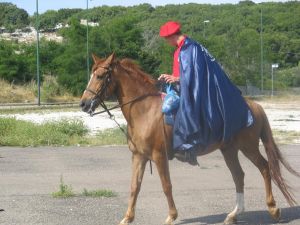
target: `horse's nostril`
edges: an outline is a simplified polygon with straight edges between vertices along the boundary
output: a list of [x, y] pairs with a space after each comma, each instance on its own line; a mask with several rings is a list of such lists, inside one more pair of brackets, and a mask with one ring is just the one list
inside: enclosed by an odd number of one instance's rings
[[79, 105], [80, 107], [84, 107], [85, 106], [85, 102], [84, 101], [80, 101]]

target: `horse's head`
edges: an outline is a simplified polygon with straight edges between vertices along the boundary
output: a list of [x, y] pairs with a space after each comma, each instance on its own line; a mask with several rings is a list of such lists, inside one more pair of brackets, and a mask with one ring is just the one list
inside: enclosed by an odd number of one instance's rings
[[83, 111], [92, 114], [99, 105], [103, 101], [114, 93], [116, 87], [116, 83], [113, 77], [113, 71], [115, 63], [114, 53], [109, 56], [109, 57], [105, 59], [101, 59], [94, 55], [93, 56], [94, 64], [93, 66], [90, 80], [81, 98], [80, 105]]

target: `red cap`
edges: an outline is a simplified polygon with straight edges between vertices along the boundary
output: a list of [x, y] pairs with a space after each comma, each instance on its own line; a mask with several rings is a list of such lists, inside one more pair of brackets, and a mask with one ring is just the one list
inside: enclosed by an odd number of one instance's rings
[[176, 33], [181, 30], [180, 29], [181, 25], [177, 22], [171, 21], [166, 22], [164, 25], [163, 24], [160, 28], [160, 32], [159, 35], [162, 37], [166, 37], [172, 35]]

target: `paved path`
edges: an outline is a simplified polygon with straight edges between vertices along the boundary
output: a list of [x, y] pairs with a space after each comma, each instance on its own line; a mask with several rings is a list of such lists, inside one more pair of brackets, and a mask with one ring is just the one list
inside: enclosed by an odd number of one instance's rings
[[[131, 153], [124, 147], [101, 147], [79, 148], [75, 147], [59, 148], [48, 147], [38, 148], [20, 148], [0, 147], [0, 208], [6, 211], [0, 211], [0, 224], [9, 225], [117, 225], [126, 210], [130, 184], [131, 171], [130, 166]], [[175, 224], [180, 225], [221, 224], [227, 213], [233, 208], [235, 201], [235, 190], [229, 171], [226, 167], [219, 151], [199, 158], [201, 167], [192, 167], [174, 160], [170, 164], [174, 195], [179, 213], [179, 217]], [[152, 176], [147, 166], [141, 192], [139, 196], [136, 212], [136, 219], [133, 225], [161, 225], [167, 216], [167, 203], [161, 188], [160, 182], [155, 167]], [[263, 181], [258, 171], [250, 162], [240, 155], [241, 162], [246, 174], [245, 183], [245, 199], [247, 212], [238, 218], [238, 224], [273, 224], [266, 210]], [[81, 193], [84, 188], [89, 190], [102, 189], [109, 189], [117, 192], [119, 197], [109, 198], [100, 198], [78, 197], [63, 199], [55, 199], [51, 197], [51, 193], [58, 190], [61, 174], [65, 183], [73, 187], [74, 192]], [[283, 197], [276, 187], [274, 193], [278, 204], [282, 209], [282, 220], [279, 224], [287, 224], [300, 225], [300, 207], [289, 208]], [[281, 147], [283, 153], [295, 168], [300, 172], [300, 145], [287, 145]], [[295, 197], [300, 203], [300, 180], [286, 173], [287, 179], [295, 189]]]

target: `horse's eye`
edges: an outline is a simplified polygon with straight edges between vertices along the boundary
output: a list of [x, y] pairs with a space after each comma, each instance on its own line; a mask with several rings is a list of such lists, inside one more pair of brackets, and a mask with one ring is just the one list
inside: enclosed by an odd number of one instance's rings
[[104, 78], [104, 76], [102, 76], [98, 75], [97, 78], [97, 80], [103, 80]]

